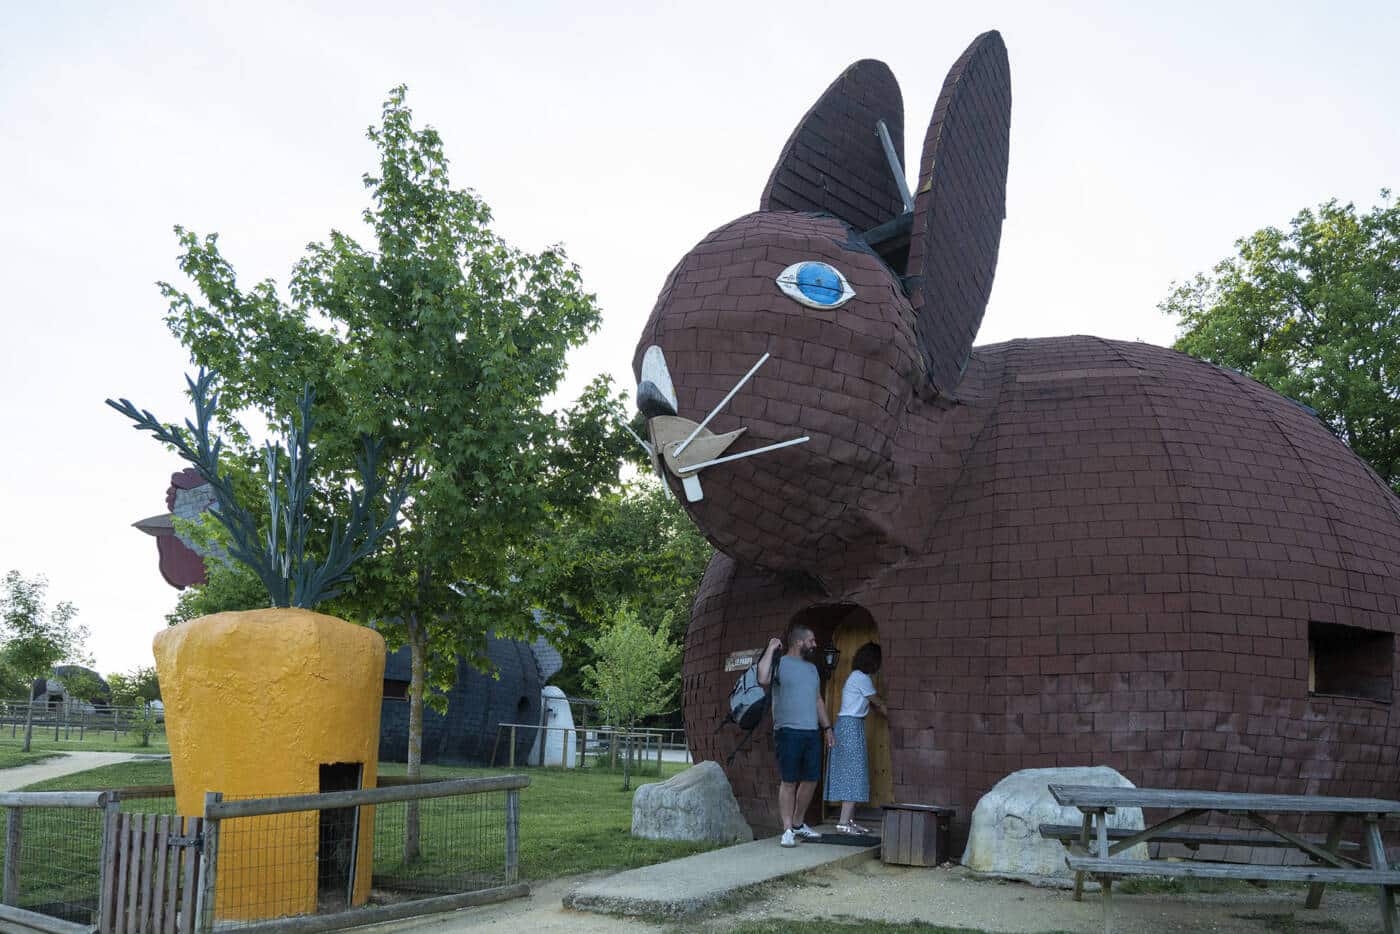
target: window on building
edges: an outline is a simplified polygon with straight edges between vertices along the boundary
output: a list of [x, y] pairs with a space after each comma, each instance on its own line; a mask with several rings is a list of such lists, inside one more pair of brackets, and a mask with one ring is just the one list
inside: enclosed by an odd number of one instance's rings
[[1394, 651], [1394, 634], [1338, 624], [1311, 622], [1309, 626], [1309, 690], [1312, 694], [1361, 698], [1386, 703], [1391, 703], [1393, 692], [1392, 680]]
[[386, 678], [384, 680], [383, 695], [384, 699], [403, 700], [407, 700], [410, 685], [410, 681]]

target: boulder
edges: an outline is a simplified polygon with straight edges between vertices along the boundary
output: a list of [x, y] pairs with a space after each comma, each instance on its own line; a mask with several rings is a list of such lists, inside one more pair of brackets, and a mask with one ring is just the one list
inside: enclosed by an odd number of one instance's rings
[[632, 836], [644, 838], [729, 843], [753, 840], [753, 832], [742, 816], [728, 780], [718, 763], [705, 760], [663, 782], [643, 785], [636, 790], [633, 802]]
[[[980, 799], [973, 812], [967, 846], [961, 863], [976, 873], [1049, 885], [1072, 883], [1073, 875], [1065, 865], [1066, 848], [1057, 840], [1043, 838], [1038, 831], [1040, 823], [1080, 825], [1083, 816], [1078, 809], [1058, 805], [1047, 790], [1050, 783], [1118, 787], [1136, 787], [1113, 768], [1102, 766], [1029, 769], [1010, 773]], [[1110, 826], [1141, 830], [1144, 826], [1141, 808], [1123, 808], [1108, 816]], [[1140, 844], [1117, 855], [1129, 858], [1147, 858], [1146, 845]]]

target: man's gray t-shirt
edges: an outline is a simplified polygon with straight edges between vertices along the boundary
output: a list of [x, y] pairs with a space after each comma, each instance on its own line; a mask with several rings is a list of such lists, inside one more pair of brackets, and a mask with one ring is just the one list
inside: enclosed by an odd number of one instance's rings
[[772, 690], [772, 709], [774, 729], [817, 730], [819, 726], [817, 716], [817, 704], [820, 688], [820, 677], [815, 665], [802, 659], [784, 655], [777, 663], [777, 673]]

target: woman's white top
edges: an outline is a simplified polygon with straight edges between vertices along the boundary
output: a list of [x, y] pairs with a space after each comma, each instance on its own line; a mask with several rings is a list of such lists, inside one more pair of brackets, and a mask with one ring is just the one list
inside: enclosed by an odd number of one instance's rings
[[870, 675], [858, 670], [853, 670], [847, 679], [842, 690], [842, 702], [838, 716], [849, 716], [863, 718], [867, 715], [870, 707], [869, 698], [877, 693]]

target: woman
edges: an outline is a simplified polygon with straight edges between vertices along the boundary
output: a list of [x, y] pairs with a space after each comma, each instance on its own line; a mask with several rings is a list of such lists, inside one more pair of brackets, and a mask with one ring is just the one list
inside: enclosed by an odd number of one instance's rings
[[869, 800], [869, 774], [865, 736], [865, 719], [872, 705], [884, 716], [889, 715], [884, 701], [877, 696], [872, 677], [880, 669], [882, 656], [879, 644], [866, 643], [855, 653], [852, 670], [843, 687], [841, 705], [835, 725], [835, 745], [831, 752], [827, 777], [825, 800], [841, 802], [840, 821], [837, 825], [837, 831], [853, 834], [864, 834], [869, 832], [852, 820], [856, 803]]

